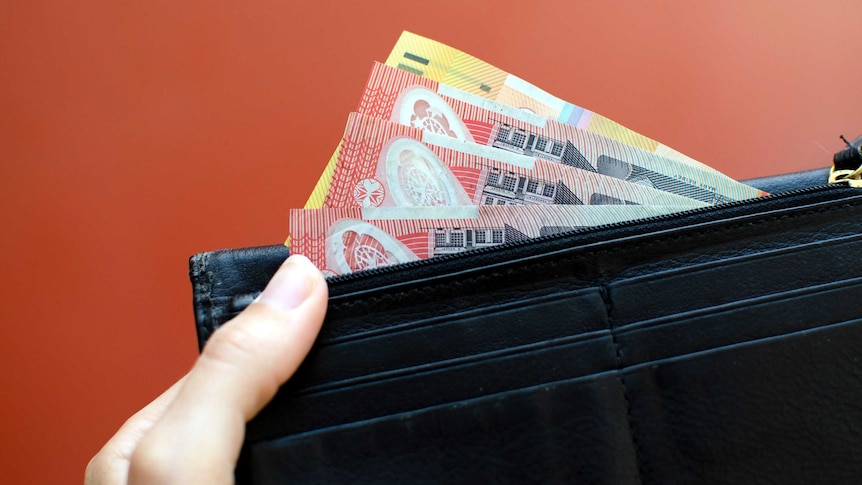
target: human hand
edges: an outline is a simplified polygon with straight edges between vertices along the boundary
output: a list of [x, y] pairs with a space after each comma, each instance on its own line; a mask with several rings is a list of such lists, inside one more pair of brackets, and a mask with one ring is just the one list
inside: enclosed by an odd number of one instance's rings
[[272, 398], [277, 390], [296, 370], [309, 351], [317, 335], [326, 311], [328, 290], [323, 276], [307, 258], [293, 255], [281, 266], [258, 299], [239, 315], [214, 332], [190, 372], [151, 403], [127, 420], [89, 463], [85, 475], [85, 484], [164, 483], [233, 483], [235, 467], [243, 441], [246, 423]]

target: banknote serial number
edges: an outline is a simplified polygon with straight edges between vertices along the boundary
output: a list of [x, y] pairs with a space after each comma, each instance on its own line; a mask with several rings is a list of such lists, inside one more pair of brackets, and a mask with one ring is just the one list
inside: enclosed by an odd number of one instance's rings
[[717, 191], [716, 187], [708, 184], [683, 175], [677, 174], [673, 177], [681, 182], [715, 193]]

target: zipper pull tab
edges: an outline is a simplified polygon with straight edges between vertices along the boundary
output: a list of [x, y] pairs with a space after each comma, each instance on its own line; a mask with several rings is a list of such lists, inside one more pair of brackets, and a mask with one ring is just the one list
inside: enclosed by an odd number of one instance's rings
[[828, 184], [847, 182], [852, 187], [862, 188], [862, 135], [850, 143], [842, 133], [841, 138], [848, 146], [835, 154], [833, 158], [833, 165], [830, 170]]

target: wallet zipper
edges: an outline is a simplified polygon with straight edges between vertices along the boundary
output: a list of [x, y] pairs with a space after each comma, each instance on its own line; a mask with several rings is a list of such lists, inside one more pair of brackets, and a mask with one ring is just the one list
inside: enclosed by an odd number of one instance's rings
[[745, 214], [756, 214], [761, 208], [777, 202], [823, 193], [844, 192], [859, 194], [859, 191], [843, 183], [831, 183], [772, 194], [754, 199], [749, 199], [724, 203], [713, 206], [700, 207], [680, 212], [578, 229], [531, 239], [524, 241], [516, 241], [489, 247], [473, 249], [459, 253], [443, 255], [427, 259], [408, 262], [341, 275], [328, 278], [329, 285], [343, 285], [370, 278], [383, 277], [407, 271], [413, 271], [447, 262], [454, 264], [463, 259], [468, 266], [471, 257], [537, 247], [558, 243], [565, 240], [579, 238], [600, 232], [608, 232], [609, 239], [613, 237], [613, 232], [630, 228], [635, 226], [640, 227], [649, 226], [652, 231], [661, 229], [660, 225], [674, 222], [686, 217], [725, 214], [731, 215], [735, 209], [745, 209]]

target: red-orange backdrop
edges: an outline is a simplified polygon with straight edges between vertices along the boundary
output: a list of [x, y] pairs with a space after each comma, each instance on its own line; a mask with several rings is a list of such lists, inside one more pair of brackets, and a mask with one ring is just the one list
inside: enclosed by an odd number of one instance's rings
[[80, 480], [87, 460], [127, 417], [182, 374], [197, 355], [186, 260], [194, 252], [229, 247], [278, 243], [285, 238], [288, 208], [301, 206], [338, 139], [347, 114], [354, 106], [373, 60], [383, 60], [403, 28], [433, 37], [477, 56], [739, 178], [826, 166], [841, 145], [838, 134], [862, 134], [862, 66], [860, 62], [862, 3], [857, 1], [641, 2], [568, 0], [528, 2], [442, 0], [435, 2], [146, 1], [7, 1], [0, 10], [0, 228], [0, 299], [0, 469], [5, 483], [56, 483]]

